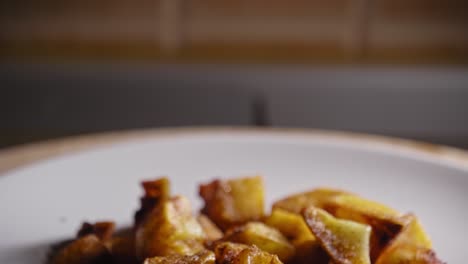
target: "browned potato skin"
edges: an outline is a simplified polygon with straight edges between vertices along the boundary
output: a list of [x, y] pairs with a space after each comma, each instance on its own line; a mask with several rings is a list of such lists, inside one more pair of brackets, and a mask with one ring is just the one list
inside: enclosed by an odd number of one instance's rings
[[266, 252], [277, 255], [281, 261], [286, 262], [294, 256], [295, 252], [295, 248], [287, 239], [283, 234], [276, 229], [260, 222], [250, 222], [244, 225], [235, 227], [228, 230], [222, 240], [245, 244], [248, 245], [256, 245], [260, 249]]
[[322, 248], [326, 250], [333, 261], [338, 264], [371, 264], [369, 253], [370, 251], [369, 245], [369, 241], [371, 230], [370, 226], [347, 220], [338, 219], [321, 209], [313, 207], [310, 207], [303, 210], [303, 216], [307, 224], [314, 235], [320, 243]]
[[261, 177], [257, 176], [230, 180], [216, 180], [210, 183], [201, 185], [199, 191], [200, 195], [206, 203], [201, 213], [206, 214], [214, 223], [224, 231], [232, 226], [242, 224], [247, 222], [261, 219], [264, 215], [264, 192], [263, 181]]
[[137, 257], [142, 260], [156, 256], [165, 256], [173, 254], [191, 255], [195, 254], [204, 249], [203, 242], [206, 238], [200, 225], [192, 215], [189, 201], [185, 198], [180, 196], [161, 202], [150, 214], [137, 230], [136, 235], [136, 245]]
[[197, 216], [197, 221], [198, 221], [207, 237], [207, 241], [209, 242], [217, 240], [222, 238], [223, 237], [223, 233], [206, 215], [202, 214], [201, 214]]
[[255, 245], [251, 246], [229, 242], [224, 242], [219, 244], [215, 247], [216, 263], [219, 264], [280, 264], [282, 263], [276, 255], [270, 254], [257, 248]]
[[302, 240], [294, 244], [295, 248], [296, 248], [296, 252], [292, 260], [287, 263], [300, 264], [307, 264], [311, 263], [316, 264], [326, 264], [330, 262], [330, 258], [326, 251], [322, 249], [318, 241], [314, 240]]
[[171, 255], [164, 257], [157, 257], [149, 258], [144, 261], [144, 264], [215, 264], [215, 254], [211, 251], [205, 250], [193, 255], [183, 255], [177, 254]]
[[110, 221], [106, 221], [102, 222], [97, 222], [93, 224], [91, 224], [87, 222], [83, 223], [77, 235], [78, 238], [91, 234], [93, 234], [97, 236], [101, 241], [105, 241], [109, 240], [112, 236], [115, 230], [115, 223]]
[[400, 246], [390, 248], [389, 250], [384, 252], [382, 256], [386, 260], [380, 260], [376, 263], [383, 264], [409, 264], [407, 263], [416, 264], [445, 264], [437, 258], [434, 252], [430, 249], [419, 247], [412, 245], [398, 245]]
[[324, 208], [333, 215], [338, 218], [350, 220], [372, 226], [371, 243], [371, 260], [374, 262], [381, 253], [383, 249], [401, 230], [404, 224], [401, 218], [401, 214], [397, 211], [385, 205], [355, 195], [347, 194], [341, 194], [330, 198], [325, 204]]
[[299, 214], [301, 214], [302, 210], [308, 207], [312, 206], [320, 208], [323, 208], [327, 201], [337, 195], [348, 193], [341, 190], [320, 188], [310, 191], [297, 194], [289, 196], [283, 199], [278, 201], [273, 204], [273, 208], [275, 209], [279, 208], [284, 210]]
[[290, 212], [283, 209], [278, 208], [274, 208], [269, 216], [264, 219], [264, 223], [268, 225], [277, 229], [291, 241], [308, 240], [315, 240], [315, 238], [310, 231], [302, 216], [302, 215]]
[[145, 192], [144, 196], [140, 200], [141, 206], [135, 214], [134, 218], [135, 224], [134, 222], [135, 229], [143, 222], [145, 218], [157, 205], [161, 201], [166, 200], [170, 198], [170, 184], [169, 180], [165, 177], [154, 180], [144, 181], [141, 184]]
[[303, 215], [298, 214], [279, 208], [274, 208], [270, 216], [266, 217], [264, 221], [267, 225], [271, 226], [279, 230], [295, 247], [295, 254], [292, 260], [288, 261], [288, 263], [303, 264], [313, 263], [318, 264], [328, 264], [329, 258], [326, 252], [321, 248], [319, 243], [309, 229], [302, 216]]
[[442, 264], [443, 262], [439, 260], [431, 249], [431, 242], [415, 215], [409, 214], [401, 218], [405, 224], [402, 230], [384, 249], [376, 261], [375, 264], [404, 264], [408, 263], [421, 264]]
[[96, 235], [91, 234], [82, 237], [75, 240], [68, 245], [57, 253], [53, 258], [51, 262], [53, 264], [98, 264], [111, 263], [112, 261], [111, 254], [107, 248], [100, 240]]
[[113, 261], [113, 264], [135, 264], [139, 263], [136, 258], [135, 241], [135, 235], [132, 228], [127, 230], [124, 230], [115, 235], [109, 240], [105, 243], [111, 253]]
[[219, 263], [231, 263], [236, 256], [243, 250], [249, 248], [249, 246], [244, 244], [235, 243], [229, 242], [220, 242], [215, 245], [214, 250], [216, 258], [216, 262]]

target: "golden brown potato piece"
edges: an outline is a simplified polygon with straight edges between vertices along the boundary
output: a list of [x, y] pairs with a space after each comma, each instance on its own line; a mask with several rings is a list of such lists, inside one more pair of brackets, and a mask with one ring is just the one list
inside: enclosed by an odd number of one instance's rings
[[388, 243], [392, 239], [400, 232], [404, 224], [401, 218], [401, 214], [395, 210], [389, 207], [379, 203], [365, 199], [355, 195], [347, 194], [341, 194], [333, 197], [328, 200], [325, 205], [325, 209], [338, 218], [350, 220], [361, 223], [366, 224], [371, 226], [373, 231], [371, 235], [371, 260], [375, 261], [380, 254], [382, 250]]
[[295, 213], [300, 214], [303, 209], [312, 206], [320, 208], [323, 208], [324, 205], [330, 198], [340, 194], [347, 193], [341, 190], [327, 189], [316, 189], [309, 192], [300, 193], [285, 198], [274, 203], [273, 206], [274, 209], [283, 209]]
[[54, 264], [100, 264], [111, 263], [112, 259], [109, 251], [106, 247], [99, 239], [96, 235], [90, 234], [77, 239], [72, 242], [59, 251], [53, 258], [51, 262]]
[[218, 244], [215, 248], [216, 262], [218, 264], [277, 264], [282, 263], [277, 256], [266, 252], [261, 250], [254, 245], [252, 246], [247, 246], [247, 245], [228, 242]]
[[215, 264], [215, 254], [211, 251], [205, 250], [193, 255], [181, 255], [177, 254], [171, 255], [164, 257], [157, 257], [149, 258], [145, 260], [144, 264]]
[[325, 211], [319, 208], [309, 207], [303, 211], [303, 216], [307, 224], [311, 231], [320, 243], [322, 247], [326, 250], [333, 261], [338, 264], [371, 264], [369, 253], [370, 252], [369, 243], [371, 230], [370, 226], [351, 221], [338, 219], [334, 217]]
[[135, 235], [132, 228], [127, 230], [120, 231], [109, 240], [105, 244], [110, 251], [112, 256], [113, 262], [115, 264], [134, 264], [138, 263], [137, 261], [135, 247]]
[[264, 190], [262, 178], [258, 176], [224, 181], [220, 180], [216, 180], [207, 184], [201, 185], [199, 190], [200, 196], [204, 199], [205, 203], [202, 213], [206, 214], [215, 224], [223, 230], [225, 230], [234, 225], [242, 224], [248, 221], [258, 220], [264, 216]]
[[205, 237], [202, 227], [192, 215], [189, 201], [185, 197], [178, 196], [165, 201], [161, 201], [158, 205], [147, 217], [147, 218], [137, 230], [136, 235], [136, 243], [137, 257], [142, 260], [148, 258], [156, 256], [165, 256], [173, 254], [192, 255], [197, 253], [204, 249], [203, 244]]
[[222, 238], [223, 237], [223, 233], [207, 216], [203, 214], [201, 214], [197, 216], [197, 220], [201, 226], [205, 234], [206, 234], [207, 240], [212, 241], [214, 241]]
[[418, 247], [411, 245], [400, 245], [391, 248], [385, 251], [383, 257], [378, 260], [377, 264], [409, 264], [407, 263], [416, 264], [445, 264], [437, 258], [434, 252], [430, 249]]
[[248, 245], [230, 242], [224, 242], [220, 241], [222, 242], [216, 243], [214, 250], [215, 254], [217, 263], [232, 263], [232, 262], [237, 255], [243, 250], [249, 248], [249, 246]]
[[303, 263], [328, 264], [329, 258], [325, 251], [321, 248], [319, 243], [309, 229], [302, 216], [302, 215], [294, 213], [278, 208], [274, 208], [270, 216], [267, 217], [264, 221], [266, 224], [279, 230], [295, 247], [295, 255], [291, 263]]
[[141, 205], [140, 209], [136, 212], [134, 217], [135, 223], [135, 228], [141, 224], [146, 216], [152, 211], [152, 209], [156, 207], [159, 201], [166, 200], [170, 198], [170, 181], [166, 178], [159, 178], [159, 179], [148, 181], [143, 181], [141, 184], [145, 192], [144, 196], [140, 200]]
[[294, 256], [295, 250], [294, 246], [279, 231], [260, 222], [250, 222], [242, 226], [235, 227], [227, 231], [222, 241], [228, 241], [250, 245], [255, 245], [262, 250], [278, 256], [281, 261], [285, 262], [289, 260]]
[[315, 240], [315, 238], [312, 234], [308, 227], [303, 218], [300, 214], [293, 213], [279, 208], [273, 208], [271, 215], [267, 217], [264, 221], [266, 225], [273, 227], [277, 229], [285, 236], [291, 241], [310, 240]]
[[378, 264], [394, 264], [415, 263], [428, 264], [443, 263], [437, 259], [431, 248], [431, 242], [418, 220], [414, 215], [410, 214], [401, 218], [406, 223], [402, 230], [389, 244], [380, 255], [375, 263]]
[[307, 264], [311, 263], [316, 264], [329, 264], [330, 258], [325, 250], [321, 246], [319, 242], [315, 239], [311, 240], [304, 240], [294, 241], [293, 243], [296, 249], [295, 257], [288, 263], [301, 264]]
[[325, 203], [324, 208], [336, 217], [365, 223], [370, 220], [393, 223], [398, 225], [402, 225], [401, 214], [397, 211], [387, 206], [377, 202], [365, 199], [356, 195], [348, 194], [340, 194], [329, 198]]
[[91, 234], [93, 234], [97, 236], [101, 241], [105, 241], [109, 240], [112, 236], [114, 232], [115, 228], [115, 223], [110, 221], [107, 221], [103, 222], [97, 222], [93, 224], [91, 224], [87, 222], [83, 223], [77, 235], [78, 238], [81, 237]]

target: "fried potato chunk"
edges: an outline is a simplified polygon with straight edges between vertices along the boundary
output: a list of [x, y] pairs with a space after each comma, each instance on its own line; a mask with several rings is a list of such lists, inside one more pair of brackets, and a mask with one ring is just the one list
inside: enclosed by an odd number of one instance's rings
[[274, 208], [270, 216], [267, 217], [264, 221], [266, 224], [277, 229], [292, 243], [295, 248], [295, 254], [291, 263], [309, 263], [324, 264], [328, 263], [328, 256], [320, 246], [320, 245], [309, 229], [302, 216], [279, 208]]
[[311, 191], [297, 194], [287, 197], [274, 203], [273, 206], [274, 209], [283, 209], [295, 213], [300, 214], [303, 209], [312, 206], [320, 208], [323, 208], [324, 204], [331, 198], [337, 195], [345, 193], [344, 191], [331, 189], [316, 189]]
[[112, 259], [109, 251], [96, 235], [90, 234], [77, 239], [72, 242], [59, 251], [52, 259], [51, 263], [56, 264], [98, 264], [111, 263]]
[[242, 244], [233, 243], [229, 242], [225, 242], [217, 245], [215, 248], [216, 263], [221, 264], [226, 264], [230, 263], [237, 264], [281, 264], [281, 262], [276, 255], [268, 253], [259, 249], [255, 245], [249, 246]]
[[294, 247], [281, 232], [260, 222], [250, 222], [242, 226], [235, 227], [227, 231], [222, 240], [240, 243], [250, 245], [255, 245], [262, 250], [278, 256], [281, 261], [285, 262], [291, 259], [294, 255], [295, 251]]
[[264, 221], [266, 225], [273, 227], [277, 229], [285, 236], [290, 240], [296, 241], [303, 240], [315, 240], [315, 239], [301, 215], [294, 213], [278, 208], [273, 208], [271, 215], [267, 217]]
[[296, 248], [296, 252], [293, 258], [289, 263], [302, 264], [307, 264], [311, 263], [316, 264], [328, 264], [330, 260], [328, 253], [322, 248], [318, 240], [314, 239], [312, 240], [304, 240], [294, 241], [293, 244]]
[[395, 246], [385, 251], [381, 258], [375, 263], [382, 264], [405, 264], [409, 263], [414, 264], [445, 264], [437, 258], [434, 252], [430, 249], [418, 247], [411, 245], [406, 245], [402, 244], [402, 245]]
[[159, 179], [148, 181], [143, 181], [141, 184], [144, 190], [145, 194], [140, 200], [141, 205], [139, 210], [135, 214], [134, 218], [135, 222], [135, 227], [139, 226], [143, 221], [148, 214], [155, 208], [160, 201], [166, 200], [170, 198], [170, 181], [166, 178], [159, 178]]
[[165, 256], [173, 254], [192, 255], [197, 253], [204, 249], [203, 244], [205, 237], [202, 227], [192, 215], [189, 201], [185, 197], [178, 196], [168, 200], [160, 202], [156, 208], [148, 215], [146, 219], [138, 229], [136, 233], [136, 245], [137, 255], [139, 259], [144, 259], [156, 256]]
[[163, 257], [155, 257], [146, 259], [143, 264], [215, 264], [215, 254], [211, 251], [205, 250], [193, 255], [185, 255], [175, 254]]
[[404, 224], [401, 218], [401, 214], [397, 211], [380, 203], [362, 198], [356, 195], [346, 194], [341, 194], [330, 198], [324, 205], [325, 209], [336, 217], [338, 218], [350, 220], [372, 226], [371, 243], [371, 260], [375, 261], [380, 254], [382, 250], [388, 243], [392, 239], [400, 232]]
[[401, 218], [406, 223], [402, 230], [389, 244], [383, 251], [375, 263], [378, 264], [402, 264], [406, 263], [427, 264], [437, 264], [442, 263], [435, 255], [431, 248], [431, 241], [423, 229], [418, 219], [414, 215], [410, 214]]
[[208, 242], [209, 241], [214, 241], [222, 238], [223, 237], [223, 233], [207, 216], [203, 214], [201, 214], [197, 216], [197, 221], [198, 221], [207, 237]]
[[303, 211], [303, 216], [308, 226], [321, 245], [328, 253], [335, 264], [371, 264], [369, 253], [369, 243], [371, 230], [370, 226], [355, 222], [346, 220], [338, 219], [334, 217], [325, 211], [319, 208], [309, 207]]
[[252, 221], [261, 219], [264, 215], [264, 189], [262, 177], [257, 176], [230, 180], [216, 180], [210, 183], [201, 185], [199, 190], [200, 196], [204, 199], [205, 203], [202, 213], [206, 214], [214, 223], [224, 231], [233, 225], [237, 225]]
[[77, 235], [78, 238], [81, 237], [91, 234], [95, 234], [101, 241], [105, 241], [109, 240], [112, 236], [114, 232], [115, 228], [115, 222], [105, 221], [103, 222], [97, 222], [93, 224], [87, 222], [83, 223]]
[[136, 256], [135, 247], [135, 235], [132, 228], [128, 228], [130, 229], [121, 230], [115, 234], [112, 238], [105, 242], [105, 244], [110, 251], [112, 256], [113, 262], [115, 264], [134, 264], [138, 263]]
[[370, 219], [374, 219], [380, 221], [387, 221], [402, 225], [401, 216], [399, 212], [387, 206], [377, 202], [365, 199], [356, 195], [348, 194], [339, 194], [327, 199], [324, 206], [326, 210], [338, 217], [360, 222], [365, 222]]

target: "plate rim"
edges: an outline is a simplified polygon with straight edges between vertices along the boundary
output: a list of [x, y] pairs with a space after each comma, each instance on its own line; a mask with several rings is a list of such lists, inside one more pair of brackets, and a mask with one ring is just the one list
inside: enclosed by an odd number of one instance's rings
[[385, 153], [410, 152], [416, 157], [426, 157], [450, 167], [456, 168], [468, 172], [468, 151], [454, 147], [415, 140], [395, 137], [349, 131], [303, 128], [263, 127], [233, 126], [190, 126], [186, 127], [170, 127], [111, 131], [76, 135], [41, 141], [10, 147], [0, 150], [0, 177], [11, 173], [16, 170], [66, 155], [75, 154], [113, 145], [151, 140], [189, 136], [214, 134], [255, 135], [264, 134], [288, 137], [293, 136], [308, 137], [332, 141], [337, 140], [352, 144], [366, 144], [368, 149], [377, 149]]

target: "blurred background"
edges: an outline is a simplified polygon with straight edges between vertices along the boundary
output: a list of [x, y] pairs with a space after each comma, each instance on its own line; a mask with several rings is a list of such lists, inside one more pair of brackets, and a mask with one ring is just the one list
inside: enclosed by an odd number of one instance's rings
[[240, 125], [319, 128], [361, 132], [403, 137], [468, 148], [468, 2], [463, 0], [292, 0], [206, 1], [186, 0], [45, 0], [41, 1], [17, 0], [0, 2], [0, 147], [78, 134], [155, 127], [205, 125]]

